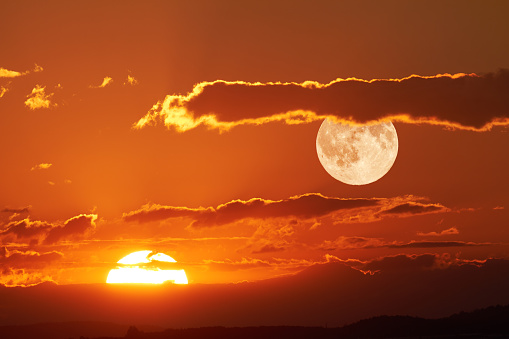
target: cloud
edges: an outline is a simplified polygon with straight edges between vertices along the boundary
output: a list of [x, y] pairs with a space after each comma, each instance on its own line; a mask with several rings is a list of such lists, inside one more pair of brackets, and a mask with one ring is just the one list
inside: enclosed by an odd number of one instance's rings
[[417, 235], [420, 236], [435, 236], [454, 235], [459, 234], [459, 232], [457, 228], [453, 227], [451, 228], [437, 232], [434, 231], [426, 233], [422, 232], [418, 232]]
[[48, 108], [53, 105], [53, 106], [57, 105], [51, 103], [50, 99], [53, 95], [53, 93], [47, 94], [45, 92], [45, 87], [41, 87], [40, 85], [36, 85], [31, 94], [27, 95], [27, 99], [24, 104], [30, 109], [34, 110], [38, 108]]
[[34, 251], [22, 251], [16, 250], [10, 251], [5, 247], [0, 247], [0, 284], [6, 286], [29, 286], [38, 284], [47, 281], [54, 281], [51, 277], [43, 274], [40, 269], [50, 266], [55, 262], [61, 260], [63, 256], [62, 252], [54, 251], [42, 253]]
[[318, 193], [310, 193], [279, 200], [273, 200], [254, 198], [246, 201], [242, 200], [234, 200], [215, 207], [205, 207], [194, 208], [153, 204], [144, 205], [140, 209], [123, 214], [123, 221], [136, 221], [141, 223], [174, 218], [188, 218], [192, 220], [190, 227], [203, 227], [220, 226], [246, 219], [294, 218], [305, 220], [326, 216], [330, 216], [337, 223], [373, 222], [387, 215], [405, 217], [418, 214], [439, 213], [450, 211], [446, 207], [439, 204], [427, 204], [419, 202], [425, 198], [410, 195], [392, 198], [354, 198], [349, 199], [333, 197], [327, 197]]
[[380, 212], [380, 214], [385, 215], [408, 215], [423, 214], [437, 212], [442, 212], [447, 210], [445, 207], [439, 204], [425, 204], [417, 202], [409, 202], [407, 203], [401, 204], [386, 210]]
[[4, 247], [0, 249], [0, 267], [19, 268], [37, 268], [45, 266], [50, 263], [59, 260], [63, 258], [63, 254], [57, 251], [53, 251], [44, 253], [40, 253], [35, 251], [17, 251], [19, 250], [9, 251]]
[[229, 271], [244, 270], [248, 269], [269, 267], [273, 265], [269, 262], [264, 260], [251, 258], [243, 258], [239, 261], [227, 259], [221, 261], [213, 260], [205, 260], [203, 263], [211, 269], [219, 271]]
[[26, 206], [28, 207], [16, 208], [5, 208], [0, 211], [0, 212], [11, 213], [28, 213], [30, 210], [31, 206]]
[[42, 163], [37, 165], [36, 165], [31, 168], [31, 171], [37, 170], [48, 169], [53, 165], [50, 163]]
[[148, 113], [132, 126], [140, 128], [161, 123], [180, 132], [186, 131], [201, 125], [211, 128], [226, 130], [239, 125], [259, 125], [275, 121], [282, 121], [288, 124], [301, 124], [330, 118], [340, 121], [354, 123], [367, 123], [382, 120], [389, 120], [410, 123], [441, 125], [451, 128], [481, 131], [488, 130], [495, 125], [509, 125], [509, 102], [506, 98], [506, 94], [509, 89], [509, 69], [480, 76], [475, 74], [442, 74], [434, 76], [420, 76], [414, 75], [400, 79], [377, 79], [368, 81], [353, 78], [345, 79], [337, 79], [327, 84], [310, 81], [299, 83], [253, 83], [241, 81], [223, 81], [203, 82], [195, 85], [192, 91], [186, 95], [169, 95], [161, 102], [156, 103]]
[[42, 221], [32, 221], [28, 218], [25, 219], [8, 223], [4, 231], [0, 231], [0, 236], [4, 237], [9, 235], [13, 235], [18, 240], [26, 240], [37, 243], [46, 236], [46, 235], [54, 226], [50, 223]]
[[129, 85], [133, 86], [138, 84], [138, 80], [133, 77], [134, 76], [128, 75], [127, 78], [126, 82], [124, 82], [124, 85]]
[[114, 80], [110, 77], [106, 76], [103, 80], [104, 81], [100, 84], [102, 85], [96, 86], [92, 86], [91, 84], [90, 88], [103, 88], [112, 83], [113, 81]]
[[363, 271], [369, 271], [373, 272], [380, 271], [412, 271], [416, 270], [429, 269], [437, 267], [438, 256], [434, 254], [410, 255], [400, 254], [402, 255], [389, 256], [367, 262], [362, 268]]
[[447, 247], [454, 247], [477, 246], [481, 246], [490, 245], [490, 243], [479, 243], [459, 241], [412, 241], [408, 243], [398, 244], [397, 243], [386, 246], [392, 248], [426, 248]]
[[335, 241], [325, 241], [316, 247], [319, 249], [328, 251], [352, 249], [363, 249], [386, 248], [432, 248], [455, 247], [478, 246], [482, 246], [491, 245], [491, 243], [479, 243], [459, 241], [413, 241], [407, 242], [387, 241], [377, 238], [373, 238], [359, 237], [355, 236], [351, 237], [340, 236]]
[[211, 207], [205, 208], [201, 207], [197, 208], [177, 207], [157, 205], [145, 205], [141, 209], [123, 215], [123, 219], [127, 221], [132, 221], [145, 222], [178, 217], [187, 217], [194, 220], [192, 226], [196, 227], [211, 226], [220, 226], [247, 218], [265, 219], [267, 218], [288, 217], [292, 216], [305, 219], [325, 215], [337, 210], [368, 206], [373, 206], [377, 204], [377, 199], [346, 199], [326, 197], [320, 194], [311, 193], [276, 201], [258, 198], [254, 198], [246, 201], [240, 200], [234, 200], [220, 205], [215, 208]]
[[5, 94], [6, 92], [7, 94], [8, 88], [6, 87], [0, 86], [0, 98], [2, 98]]
[[55, 243], [59, 241], [64, 239], [68, 239], [82, 236], [94, 230], [96, 226], [95, 222], [98, 216], [94, 214], [83, 214], [76, 216], [69, 219], [61, 226], [55, 227], [51, 229], [44, 241], [45, 243], [50, 244]]
[[0, 78], [11, 78], [18, 77], [22, 75], [24, 74], [16, 71], [13, 71], [6, 69], [2, 67], [0, 67]]
[[23, 240], [27, 243], [32, 244], [37, 244], [41, 242], [48, 244], [52, 244], [62, 240], [74, 239], [82, 237], [93, 231], [95, 227], [96, 214], [82, 214], [69, 219], [62, 224], [45, 222], [46, 221], [31, 221], [28, 217], [22, 220], [10, 222], [3, 231], [0, 231], [0, 236], [3, 240], [9, 237], [13, 237], [17, 240]]
[[319, 249], [328, 251], [332, 251], [340, 249], [342, 250], [347, 249], [376, 248], [383, 247], [387, 246], [387, 243], [380, 239], [376, 238], [370, 238], [354, 236], [353, 237], [339, 236], [336, 240], [332, 241], [325, 241], [317, 247]]

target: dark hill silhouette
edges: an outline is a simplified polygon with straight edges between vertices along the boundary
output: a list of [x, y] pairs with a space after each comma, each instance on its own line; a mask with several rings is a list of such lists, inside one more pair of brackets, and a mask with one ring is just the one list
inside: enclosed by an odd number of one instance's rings
[[[336, 327], [378, 315], [405, 315], [428, 318], [439, 318], [462, 311], [468, 311], [498, 304], [509, 304], [509, 261], [494, 261], [481, 267], [464, 265], [442, 269], [388, 268], [374, 275], [364, 274], [341, 263], [331, 263], [314, 266], [295, 275], [262, 281], [247, 283], [215, 285], [164, 285], [154, 286], [97, 284], [93, 285], [65, 285], [43, 284], [26, 288], [9, 288], [0, 286], [0, 325], [79, 321], [98, 321], [122, 324], [149, 324], [167, 328], [191, 328], [221, 326], [232, 327], [261, 326], [323, 326]], [[381, 261], [380, 265], [395, 265]]]
[[[49, 323], [25, 325], [20, 325], [0, 326], [0, 338], [5, 339], [59, 339], [87, 337], [97, 337], [102, 336], [121, 337], [127, 332], [129, 326], [103, 322], [59, 322], [57, 323]], [[159, 331], [163, 329], [152, 326], [143, 326], [139, 328], [148, 331]]]
[[[232, 339], [236, 338], [249, 339], [277, 339], [282, 338], [305, 339], [309, 338], [318, 339], [333, 339], [402, 338], [417, 338], [421, 337], [432, 338], [509, 338], [509, 305], [504, 306], [495, 306], [470, 312], [462, 312], [445, 318], [433, 319], [428, 319], [406, 316], [380, 316], [362, 320], [349, 325], [335, 328], [287, 326], [233, 327], [209, 327], [182, 329], [172, 329], [156, 332], [152, 329], [103, 323], [77, 322], [44, 324], [20, 326], [6, 326], [0, 327], [0, 337], [7, 339], [52, 339], [81, 338], [112, 339], [116, 338], [135, 339]], [[94, 333], [101, 333], [102, 337], [97, 337]]]
[[[145, 333], [131, 326], [124, 339], [231, 339], [237, 338], [248, 339], [277, 339], [282, 338], [305, 339], [311, 338], [316, 339], [357, 339], [380, 338], [485, 338], [509, 338], [509, 306], [496, 306], [467, 313], [463, 312], [446, 318], [434, 319], [428, 319], [406, 316], [381, 316], [363, 320], [340, 328], [308, 327], [281, 326], [267, 327], [214, 327], [183, 329], [170, 329], [155, 333]], [[104, 339], [114, 339], [112, 338], [100, 338]]]

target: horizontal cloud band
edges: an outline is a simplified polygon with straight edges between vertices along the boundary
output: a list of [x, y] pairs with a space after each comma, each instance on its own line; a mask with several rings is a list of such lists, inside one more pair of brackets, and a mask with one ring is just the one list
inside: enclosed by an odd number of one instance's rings
[[163, 102], [157, 102], [147, 114], [134, 124], [134, 129], [161, 123], [180, 132], [186, 131], [201, 125], [222, 130], [226, 130], [238, 125], [252, 124], [258, 125], [274, 121], [283, 121], [289, 124], [307, 123], [328, 118], [332, 118], [341, 121], [360, 124], [383, 120], [442, 125], [453, 128], [482, 131], [491, 129], [495, 125], [509, 125], [509, 70], [501, 70], [496, 73], [492, 73], [481, 76], [474, 74], [444, 74], [433, 76], [420, 76], [414, 75], [401, 79], [377, 79], [368, 81], [352, 78], [335, 80], [327, 84], [309, 81], [302, 83], [252, 83], [240, 81], [223, 81], [203, 82], [194, 86], [193, 91], [185, 95], [168, 95]]
[[125, 221], [149, 222], [173, 218], [188, 218], [192, 220], [191, 227], [208, 227], [225, 225], [245, 219], [287, 218], [310, 219], [333, 215], [336, 222], [368, 222], [391, 216], [408, 216], [418, 214], [437, 213], [449, 211], [444, 205], [424, 203], [420, 202], [423, 198], [409, 195], [401, 197], [389, 198], [363, 198], [349, 199], [329, 197], [316, 193], [310, 193], [275, 201], [258, 198], [254, 198], [246, 201], [240, 200], [234, 200], [218, 206], [205, 208], [204, 207], [194, 208], [157, 205], [159, 204], [146, 205], [136, 211], [132, 211], [123, 215]]

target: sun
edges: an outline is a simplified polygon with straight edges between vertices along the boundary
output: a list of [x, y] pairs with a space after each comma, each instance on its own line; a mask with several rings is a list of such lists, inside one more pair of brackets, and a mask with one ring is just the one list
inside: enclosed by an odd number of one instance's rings
[[171, 269], [160, 269], [161, 266], [167, 267], [177, 262], [173, 258], [163, 253], [159, 253], [148, 250], [131, 253], [124, 257], [117, 262], [118, 266], [110, 271], [107, 278], [106, 283], [134, 283], [157, 284], [161, 284], [168, 281], [178, 284], [188, 284], [188, 280], [185, 272], [182, 268], [177, 270]]

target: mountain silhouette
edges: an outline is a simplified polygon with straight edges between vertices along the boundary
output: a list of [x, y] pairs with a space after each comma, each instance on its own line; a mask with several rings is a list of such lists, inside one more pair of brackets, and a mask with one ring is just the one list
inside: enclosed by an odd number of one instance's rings
[[[77, 322], [58, 323], [18, 326], [0, 326], [0, 337], [7, 339], [66, 339], [70, 338], [81, 339], [183, 339], [232, 339], [236, 338], [249, 339], [278, 339], [282, 338], [305, 339], [309, 338], [322, 339], [415, 338], [509, 338], [509, 305], [503, 306], [498, 305], [469, 312], [461, 312], [445, 318], [429, 319], [407, 316], [380, 316], [362, 320], [342, 327], [331, 328], [327, 327], [279, 326], [239, 327], [208, 327], [181, 329], [167, 329], [162, 331], [145, 327], [139, 329], [135, 326], [125, 326], [105, 323]], [[94, 335], [101, 332], [100, 336]]]

